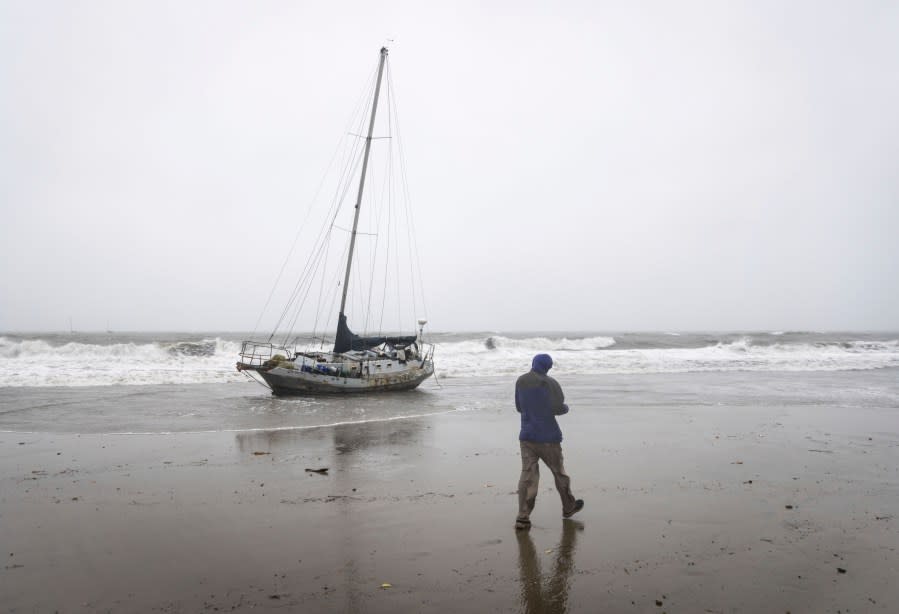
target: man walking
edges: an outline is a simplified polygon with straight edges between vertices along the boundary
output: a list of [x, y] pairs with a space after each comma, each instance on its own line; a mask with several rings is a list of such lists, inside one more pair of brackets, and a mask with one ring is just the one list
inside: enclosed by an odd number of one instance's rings
[[529, 529], [531, 525], [529, 517], [535, 505], [539, 480], [539, 460], [543, 461], [553, 474], [556, 487], [561, 499], [564, 518], [569, 518], [584, 507], [584, 501], [573, 497], [570, 488], [570, 478], [564, 471], [561, 445], [562, 434], [555, 417], [567, 413], [569, 409], [565, 403], [561, 387], [556, 380], [547, 374], [554, 364], [549, 354], [538, 354], [533, 358], [531, 371], [519, 377], [516, 383], [515, 396], [516, 409], [521, 415], [520, 443], [522, 468], [518, 489], [519, 510], [515, 525], [517, 529]]

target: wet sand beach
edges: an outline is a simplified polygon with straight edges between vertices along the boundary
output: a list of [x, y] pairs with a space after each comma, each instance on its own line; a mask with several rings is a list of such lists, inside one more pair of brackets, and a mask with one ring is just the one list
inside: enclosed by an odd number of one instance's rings
[[461, 611], [583, 612], [892, 612], [899, 606], [899, 434], [895, 408], [829, 405], [722, 403], [632, 407], [608, 403], [609, 397], [627, 398], [622, 390], [563, 380], [573, 411], [563, 422], [565, 460], [576, 496], [586, 499], [586, 508], [571, 520], [563, 520], [551, 477], [544, 469], [531, 531], [514, 531], [518, 471], [517, 416], [503, 401], [506, 388], [496, 383], [466, 384], [466, 395], [496, 398], [496, 405], [476, 410], [311, 429], [142, 435], [0, 432], [0, 533], [4, 562], [0, 575], [3, 612], [178, 612], [263, 610], [356, 612]]

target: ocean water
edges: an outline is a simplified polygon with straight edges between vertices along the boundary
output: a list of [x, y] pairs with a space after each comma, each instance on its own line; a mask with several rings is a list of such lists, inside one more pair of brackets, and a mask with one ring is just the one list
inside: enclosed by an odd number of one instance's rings
[[899, 408], [899, 333], [838, 333], [773, 331], [713, 333], [437, 333], [426, 339], [436, 344], [435, 358], [437, 375], [415, 391], [360, 397], [311, 397], [277, 398], [235, 369], [242, 333], [118, 333], [0, 334], [0, 431], [23, 433], [74, 433], [161, 434], [179, 432], [243, 431], [311, 428], [344, 423], [393, 420], [445, 412], [501, 410], [509, 406], [515, 377], [528, 369], [532, 355], [541, 351], [552, 354], [556, 364], [552, 374], [561, 381], [572, 404], [598, 410], [610, 406], [648, 407], [696, 405], [817, 404], [845, 407], [847, 412], [858, 407]]

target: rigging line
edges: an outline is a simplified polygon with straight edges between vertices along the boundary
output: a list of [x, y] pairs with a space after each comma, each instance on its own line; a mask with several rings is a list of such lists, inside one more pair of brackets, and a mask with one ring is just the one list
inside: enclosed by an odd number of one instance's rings
[[[306, 262], [303, 272], [298, 280], [277, 324], [275, 331], [273, 331], [272, 336], [277, 332], [284, 320], [291, 312], [295, 305], [300, 304], [296, 309], [301, 309], [302, 305], [305, 301], [305, 298], [308, 294], [308, 288], [314, 279], [314, 275], [317, 265], [321, 258], [322, 251], [326, 249], [328, 242], [326, 238], [314, 247], [314, 251], [310, 255]], [[307, 288], [304, 293], [304, 288]]]
[[[359, 304], [364, 315], [362, 328], [363, 334], [367, 334], [370, 329], [372, 312], [371, 307], [374, 285], [374, 278], [379, 251], [381, 228], [380, 219], [382, 209], [380, 205], [383, 201], [383, 187], [379, 188], [380, 182], [375, 177], [379, 169], [375, 163], [368, 168], [372, 179], [368, 183], [372, 186], [366, 196], [365, 216], [367, 224], [377, 230], [377, 235], [367, 254], [367, 269], [369, 276], [367, 286], [362, 286], [362, 278], [361, 271], [355, 278], [360, 288], [367, 288], [367, 292], [356, 293], [360, 296], [364, 296]], [[376, 156], [370, 161], [378, 160]]]
[[[380, 170], [377, 165], [371, 165], [368, 170], [372, 176], [370, 183], [372, 189], [367, 197], [365, 212], [367, 217], [367, 223], [379, 232], [373, 233], [376, 237], [374, 243], [368, 253], [368, 265], [369, 277], [367, 285], [368, 290], [364, 298], [360, 305], [364, 317], [362, 330], [365, 335], [371, 330], [372, 311], [371, 307], [375, 286], [375, 274], [377, 267], [377, 262], [380, 254], [381, 232], [384, 196], [385, 191], [382, 183], [378, 188], [380, 182], [373, 177]], [[360, 272], [356, 277], [356, 281], [362, 288], [362, 276]], [[384, 181], [389, 178], [389, 174], [385, 174]]]
[[[371, 307], [374, 295], [375, 281], [375, 277], [380, 246], [380, 232], [374, 244], [369, 261], [369, 266], [370, 276], [368, 286], [367, 304], [365, 310], [365, 330], [369, 330], [371, 323], [373, 313]], [[372, 216], [376, 228], [380, 231], [382, 226], [383, 204], [385, 200], [386, 189], [385, 184], [389, 181], [390, 175], [389, 170], [385, 174], [380, 189], [380, 198], [374, 198], [373, 202], [382, 204], [379, 207], [371, 206]], [[389, 247], [389, 230], [387, 236], [387, 244]], [[383, 315], [383, 300], [381, 314]], [[387, 102], [389, 107], [389, 95]], [[380, 325], [378, 331], [380, 334]]]
[[[393, 148], [391, 147], [388, 155], [387, 214], [388, 239], [386, 249], [383, 295], [379, 326], [379, 330], [383, 330], [386, 307], [386, 300], [388, 292], [388, 282], [390, 278], [391, 250], [398, 272], [398, 263], [396, 243], [396, 224], [394, 212], [393, 186], [392, 181], [394, 169], [393, 162]], [[388, 109], [392, 110], [388, 114], [388, 134], [393, 134], [392, 112], [393, 104], [393, 92], [389, 85], [391, 80], [388, 72]], [[397, 285], [395, 297], [399, 315], [402, 302], [399, 290], [399, 279], [397, 275], [396, 280]], [[398, 316], [397, 325], [402, 331], [402, 318]]]
[[[334, 299], [337, 294], [340, 287], [342, 278], [339, 273], [339, 264], [346, 261], [347, 252], [349, 251], [349, 243], [344, 242], [336, 260], [335, 269], [338, 272], [336, 284], [327, 284], [328, 291], [325, 291], [326, 281], [334, 279], [328, 271], [323, 271], [321, 279], [321, 291], [315, 313], [315, 330], [318, 331], [319, 323], [322, 319], [322, 314], [331, 314], [334, 310]], [[327, 326], [329, 316], [325, 315], [323, 326]], [[325, 309], [325, 303], [329, 306]]]
[[[377, 236], [377, 233], [368, 233], [360, 231], [357, 230], [357, 235], [372, 236]], [[339, 226], [335, 224], [334, 227], [335, 228], [344, 232], [351, 232], [351, 229], [347, 229], [341, 226]]]
[[[294, 311], [294, 315], [287, 328], [284, 339], [285, 345], [294, 331], [296, 321], [309, 295], [309, 290], [314, 280], [314, 274], [311, 274], [303, 279], [303, 285], [306, 289], [302, 294], [298, 293], [292, 300], [291, 304], [298, 303]], [[311, 260], [313, 271], [320, 269], [319, 263], [327, 252], [327, 243], [324, 243]]]
[[[333, 198], [325, 223], [320, 230], [313, 249], [321, 250], [329, 241], [330, 233], [340, 209], [339, 205], [344, 201], [351, 182], [346, 181], [342, 194], [338, 191]], [[289, 313], [293, 304], [297, 301], [307, 275], [312, 277], [315, 269], [311, 265], [313, 261], [309, 259], [306, 264], [282, 313], [270, 338], [274, 336]], [[355, 155], [347, 159], [343, 175], [353, 176], [355, 167], [359, 165], [361, 157], [361, 148], [355, 146], [350, 149], [355, 150]], [[331, 218], [328, 224], [327, 218]], [[356, 163], [352, 164], [354, 158]]]
[[322, 266], [320, 269], [321, 273], [320, 277], [319, 298], [317, 302], [315, 317], [313, 323], [313, 327], [312, 331], [313, 337], [318, 333], [318, 323], [324, 291], [324, 281], [327, 275], [328, 268], [327, 263], [327, 255], [326, 255]]
[[[376, 192], [378, 183], [375, 179], [375, 175], [379, 169], [373, 165], [370, 172], [372, 176], [370, 183], [375, 189], [370, 190], [368, 198], [368, 206], [366, 212], [366, 216], [370, 223], [374, 222], [374, 227], [378, 233], [375, 239], [374, 244], [369, 251], [368, 264], [369, 279], [367, 285], [367, 292], [361, 294], [361, 304], [364, 315], [363, 322], [363, 331], [366, 335], [371, 329], [372, 311], [371, 306], [375, 288], [375, 280], [381, 240], [381, 218], [383, 209], [384, 189], [382, 185], [380, 195]], [[385, 72], [389, 75], [390, 67], [389, 57], [384, 66]], [[361, 287], [361, 279], [357, 279], [356, 283]], [[383, 124], [384, 113], [380, 117]], [[385, 174], [384, 180], [388, 179], [389, 175]], [[389, 90], [387, 103], [389, 107]], [[374, 117], [370, 128], [374, 125]], [[357, 278], [362, 278], [360, 273]], [[386, 116], [389, 117], [389, 110]]]
[[[394, 149], [391, 142], [388, 152], [386, 163], [386, 172], [383, 191], [383, 197], [385, 217], [383, 225], [386, 230], [387, 239], [384, 249], [384, 258], [382, 278], [381, 303], [379, 311], [377, 328], [380, 334], [384, 334], [385, 322], [387, 307], [387, 299], [391, 294], [391, 283], [398, 284], [399, 279], [390, 274], [392, 259], [396, 262], [397, 249], [396, 244], [396, 219], [394, 213], [395, 196], [393, 187], [394, 183]], [[392, 113], [393, 98], [390, 86], [390, 72], [388, 72], [387, 79], [388, 86], [387, 90], [388, 112], [386, 116], [387, 122], [388, 134], [393, 135], [392, 123], [393, 111]], [[397, 284], [396, 291], [392, 296], [394, 304], [398, 307], [402, 305], [402, 298], [399, 293]], [[401, 316], [397, 321], [398, 332], [403, 329]]]
[[[322, 267], [321, 284], [321, 290], [319, 294], [319, 299], [317, 303], [314, 322], [314, 331], [317, 333], [322, 314], [324, 304], [327, 298], [331, 296], [331, 303], [328, 308], [327, 313], [331, 313], [333, 308], [333, 302], [336, 290], [339, 285], [339, 281], [336, 286], [330, 286], [327, 294], [325, 291], [325, 280], [330, 277], [327, 267]], [[343, 262], [349, 246], [345, 243], [343, 248], [337, 260], [338, 263]]]
[[[436, 367], [436, 363], [432, 363], [434, 366], [433, 374], [435, 383], [437, 383], [438, 387], [442, 389], [442, 385], [439, 380]], [[433, 362], [433, 350], [431, 356]]]
[[[393, 148], [388, 147], [385, 163], [385, 173], [381, 184], [379, 201], [381, 205], [378, 209], [377, 226], [379, 230], [383, 228], [386, 236], [385, 244], [383, 249], [384, 257], [384, 272], [382, 276], [381, 303], [377, 316], [377, 325], [376, 329], [379, 336], [384, 334], [384, 318], [386, 314], [385, 306], [389, 291], [390, 277], [389, 273], [390, 253], [393, 242], [391, 231], [392, 190], [393, 176], [392, 158]], [[378, 263], [377, 258], [381, 255], [380, 243], [378, 243], [371, 265], [371, 276], [369, 297], [367, 310], [368, 314], [367, 322], [373, 321], [375, 314], [371, 307], [375, 286], [375, 277]], [[388, 87], [386, 98], [388, 110], [387, 116], [389, 133], [390, 103], [390, 91]]]
[[[386, 223], [388, 240], [385, 249], [385, 255], [383, 281], [382, 296], [379, 321], [378, 326], [379, 331], [383, 331], [386, 311], [386, 303], [388, 294], [390, 291], [389, 282], [390, 278], [391, 256], [394, 255], [394, 244], [396, 240], [395, 235], [394, 219], [392, 207], [393, 204], [388, 194], [387, 207], [387, 218]], [[399, 300], [399, 293], [397, 292], [394, 298]], [[400, 319], [398, 322], [400, 326], [402, 322]], [[397, 300], [397, 305], [402, 301]]]
[[[399, 237], [399, 231], [397, 231], [397, 241], [395, 241], [394, 260], [396, 264], [396, 294], [398, 298], [397, 303], [397, 318], [398, 324], [402, 329], [404, 320], [403, 315], [405, 302], [404, 297], [401, 293], [401, 285], [400, 266], [402, 262], [400, 255], [401, 249]], [[391, 112], [388, 118], [389, 134], [393, 136], [397, 119], [395, 103], [395, 92], [392, 86], [392, 74], [388, 74], [388, 90], [391, 103], [390, 108]], [[397, 176], [393, 166], [400, 166], [403, 160], [396, 160], [397, 153], [394, 147], [391, 147], [390, 155], [391, 175], [391, 205], [392, 211], [397, 200], [395, 181]], [[414, 280], [410, 280], [412, 295], [412, 309], [414, 313], [415, 294], [414, 290]], [[400, 214], [401, 212], [398, 208], [394, 214], [397, 224], [401, 224]], [[407, 237], [406, 241], [408, 246], [408, 223], [406, 223], [407, 231]]]
[[[363, 315], [361, 332], [357, 327], [356, 334], [368, 335], [369, 327], [369, 310], [366, 305], [366, 297], [370, 295], [371, 289], [371, 281], [365, 284], [364, 272], [372, 270], [373, 262], [376, 257], [377, 245], [380, 239], [376, 236], [374, 249], [369, 250], [364, 254], [358, 254], [357, 265], [353, 270], [351, 283], [358, 290], [354, 293], [350, 293], [348, 298], [354, 313]], [[371, 186], [376, 185], [373, 178], [367, 182], [370, 187], [366, 196], [365, 214], [371, 218], [376, 212], [374, 205], [376, 200], [372, 195], [373, 190]], [[370, 177], [373, 170], [370, 164], [369, 169]], [[362, 255], [367, 256], [364, 260]], [[360, 326], [357, 321], [356, 327]], [[368, 265], [363, 268], [363, 264]]]
[[[401, 166], [400, 176], [401, 176], [404, 194], [404, 201], [406, 206], [409, 231], [411, 232], [410, 251], [414, 251], [415, 263], [418, 275], [418, 284], [421, 294], [421, 301], [424, 318], [428, 318], [427, 304], [420, 257], [420, 251], [418, 247], [414, 216], [411, 205], [412, 199], [409, 187], [401, 129], [398, 119], [398, 104], [394, 99], [393, 110], [396, 117], [396, 140]], [[390, 79], [389, 85], [393, 91], [395, 89]], [[413, 289], [416, 287], [413, 278]], [[410, 268], [412, 265], [410, 258]], [[412, 273], [414, 279], [414, 269]]]
[[261, 385], [270, 390], [271, 390], [270, 386], [263, 381], [260, 380], [255, 377], [251, 376], [247, 371], [242, 371], [243, 375], [254, 382]]
[[[298, 228], [288, 253], [284, 260], [266, 301], [254, 327], [251, 337], [254, 337], [273, 297], [275, 291], [280, 282], [287, 264], [290, 260], [295, 249], [301, 233], [311, 213], [313, 205], [321, 192], [329, 172], [332, 168], [339, 152], [343, 149], [342, 144], [345, 138], [341, 137], [337, 142], [329, 162], [322, 175], [312, 198], [307, 206], [303, 221]], [[355, 122], [352, 118], [358, 113], [358, 109], [365, 99], [364, 94], [371, 88], [371, 84], [375, 78], [375, 70], [369, 75], [368, 84], [358, 98], [350, 122], [350, 126]], [[274, 330], [268, 338], [269, 343], [274, 335]]]
[[[347, 193], [351, 185], [350, 178], [356, 175], [355, 171], [358, 167], [360, 163], [362, 148], [357, 146], [356, 151], [357, 151], [356, 162], [353, 166], [353, 171], [347, 176], [347, 180], [343, 185], [343, 192], [338, 199], [341, 204], [345, 202]], [[331, 235], [331, 230], [337, 226], [336, 222], [338, 214], [340, 210], [338, 208], [334, 210], [328, 234], [329, 238]], [[322, 296], [320, 296], [316, 313], [316, 331], [318, 327], [318, 322], [321, 316]], [[349, 243], [347, 240], [344, 245], [340, 260], [340, 262], [346, 261], [346, 255], [349, 249]], [[331, 307], [333, 309], [333, 299]]]
[[[301, 301], [295, 310], [290, 326], [291, 333], [295, 326], [301, 311], [306, 301], [314, 279], [315, 271], [322, 269], [318, 263], [321, 258], [321, 254], [327, 255], [327, 247], [330, 243], [331, 231], [333, 229], [337, 214], [339, 213], [339, 208], [334, 208], [331, 223], [324, 226], [329, 229], [325, 234], [326, 240], [322, 242], [321, 248], [319, 251], [319, 257], [312, 267], [308, 267], [308, 284], [306, 284], [306, 289]], [[346, 193], [350, 184], [346, 183], [342, 197], [339, 200], [341, 203], [345, 201]], [[349, 247], [345, 247], [344, 255]], [[296, 294], [292, 299], [292, 301], [296, 299]], [[323, 276], [327, 271], [322, 271]]]
[[[295, 323], [303, 306], [308, 298], [308, 294], [311, 289], [316, 273], [320, 268], [320, 262], [330, 246], [332, 219], [330, 223], [326, 222], [322, 228], [319, 242], [310, 258], [307, 262], [306, 266], [282, 315], [282, 319], [287, 316], [293, 306], [296, 305], [292, 322]], [[339, 209], [332, 207], [331, 218], [335, 217]]]
[[[306, 221], [311, 213], [312, 207], [321, 191], [328, 173], [333, 166], [335, 160], [341, 148], [341, 143], [342, 139], [340, 139], [320, 180], [312, 198], [307, 206], [303, 221], [298, 228], [295, 234], [289, 250], [283, 262], [261, 312], [255, 324], [251, 338], [255, 337], [256, 332], [266, 311], [268, 308], [275, 291], [280, 282], [286, 267], [292, 256], [303, 228], [305, 227]], [[271, 340], [272, 334], [268, 340]]]
[[[393, 138], [389, 136], [374, 136], [370, 138], [373, 140], [388, 139]], [[360, 134], [352, 133], [348, 133], [349, 135], [364, 139], [368, 138], [367, 136]]]
[[[395, 235], [392, 220], [392, 203], [390, 199], [389, 186], [385, 190], [387, 193], [385, 198], [386, 202], [386, 217], [385, 224], [387, 236], [386, 239], [384, 267], [382, 296], [381, 297], [381, 307], [379, 312], [378, 329], [379, 334], [383, 334], [384, 316], [386, 309], [386, 299], [387, 299], [390, 268], [391, 262], [391, 248], [393, 244]], [[387, 176], [389, 179], [389, 169]]]
[[[362, 311], [364, 315], [362, 330], [365, 335], [369, 329], [371, 316], [371, 305], [374, 286], [374, 274], [380, 240], [380, 232], [378, 232], [371, 250], [368, 253], [368, 265], [369, 277], [365, 302]], [[380, 209], [374, 205], [379, 202], [379, 198], [369, 196], [369, 206], [367, 210], [368, 223], [373, 225], [376, 229], [380, 231]], [[373, 191], [377, 185], [374, 179], [370, 182]]]
[[[399, 271], [399, 264], [396, 225], [396, 218], [394, 208], [395, 202], [393, 186], [394, 168], [394, 152], [392, 146], [388, 155], [388, 174], [389, 178], [388, 185], [388, 227], [394, 239], [387, 244], [388, 257], [385, 267], [384, 301], [388, 293], [389, 270], [391, 249], [397, 272]], [[403, 328], [403, 321], [401, 315], [402, 298], [400, 291], [400, 279], [397, 274], [394, 278], [396, 283], [394, 296], [397, 309], [397, 324], [399, 333]], [[391, 103], [387, 106], [390, 111], [387, 116], [388, 124], [388, 134], [393, 135], [393, 92], [390, 86], [390, 77], [388, 73], [388, 99]], [[386, 308], [382, 306], [381, 314], [382, 324], [382, 329]]]
[[[363, 256], [367, 256], [367, 270], [372, 271], [377, 252], [377, 246], [380, 240], [379, 232], [371, 233], [375, 236], [374, 247], [363, 254], [358, 254], [357, 265], [351, 271], [352, 277], [350, 281], [358, 291], [347, 296], [351, 306], [344, 315], [348, 315], [350, 308], [364, 314], [361, 334], [365, 335], [368, 328], [369, 311], [365, 305], [366, 288], [371, 292], [371, 282], [364, 284], [362, 263], [364, 264]], [[363, 196], [363, 202], [360, 203], [361, 213], [366, 218], [364, 223], [378, 229], [377, 220], [372, 224], [372, 219], [377, 219], [378, 209], [376, 205], [378, 200], [373, 192], [377, 185], [377, 181], [374, 177], [377, 171], [376, 165], [372, 164], [373, 159], [370, 157], [368, 169], [369, 180], [367, 184], [371, 187]], [[356, 245], [361, 249], [362, 245]], [[359, 334], [358, 328], [355, 333]]]
[[[397, 148], [399, 160], [401, 186], [403, 190], [403, 211], [405, 215], [406, 242], [409, 270], [409, 279], [411, 288], [413, 312], [417, 312], [417, 290], [415, 276], [415, 257], [413, 246], [414, 242], [413, 221], [411, 213], [411, 200], [405, 180], [405, 159], [401, 148], [400, 129], [396, 99], [396, 94], [394, 94], [394, 103], [391, 109], [393, 113], [393, 119], [396, 126]], [[389, 83], [393, 91], [392, 79]]]
[[[296, 309], [301, 309], [302, 305], [305, 301], [305, 296], [311, 287], [318, 261], [320, 260], [322, 251], [325, 250], [330, 240], [330, 225], [326, 222], [320, 230], [318, 237], [313, 245], [313, 250], [308, 259], [293, 289], [271, 336], [273, 337], [284, 321], [287, 317], [293, 307], [299, 302], [300, 306]], [[336, 213], [336, 209], [332, 206], [332, 210]]]
[[[409, 281], [411, 288], [413, 312], [417, 312], [418, 296], [418, 290], [415, 277], [416, 262], [414, 244], [415, 239], [410, 199], [406, 190], [404, 190], [402, 201], [405, 218], [407, 262], [408, 263]], [[399, 165], [403, 165], [403, 161], [401, 157]], [[416, 313], [413, 313], [413, 319], [416, 319]], [[401, 182], [400, 189], [404, 188]], [[400, 180], [402, 182], [402, 176]]]
[[[355, 140], [355, 150], [356, 154], [355, 161], [352, 168], [352, 172], [345, 173], [341, 180], [342, 189], [338, 186], [339, 198], [335, 197], [336, 205], [342, 205], [346, 200], [346, 196], [353, 179], [356, 175], [356, 170], [360, 163], [364, 150], [364, 145]], [[334, 210], [334, 214], [331, 223], [331, 228], [336, 227], [336, 220], [339, 207]], [[364, 123], [365, 119], [364, 115], [359, 115], [360, 128]], [[370, 87], [369, 93], [370, 97], [372, 92]], [[369, 106], [366, 106], [365, 110], [368, 111]]]
[[[345, 136], [340, 138], [344, 145], [342, 149], [345, 154], [342, 172], [338, 175], [339, 179], [335, 193], [332, 199], [325, 219], [335, 218], [341, 202], [340, 196], [341, 192], [340, 186], [345, 180], [347, 184], [343, 191], [344, 198], [348, 188], [353, 166], [353, 159], [358, 166], [361, 149], [357, 141], [349, 141]], [[305, 285], [304, 278], [309, 275], [309, 286], [310, 288], [314, 271], [309, 266], [312, 255], [297, 282], [283, 311], [269, 339], [273, 338], [290, 311], [292, 305], [296, 303], [303, 286]], [[348, 129], [354, 124], [361, 125], [364, 121], [367, 106], [363, 106], [363, 101], [367, 99], [374, 85], [376, 72], [372, 72], [367, 84], [357, 101], [356, 107]], [[328, 242], [329, 226], [327, 222], [319, 229], [319, 235], [313, 243], [313, 250], [320, 249]], [[305, 297], [300, 304], [305, 303]]]
[[[335, 309], [335, 305], [339, 294], [338, 289], [340, 286], [340, 276], [338, 276], [338, 283], [332, 286], [330, 291], [331, 301], [329, 306], [327, 312], [333, 314]], [[349, 249], [349, 245], [347, 243], [341, 256], [340, 261], [344, 261]], [[324, 335], [322, 341], [322, 347], [324, 343]], [[332, 329], [336, 331], [336, 326]], [[336, 332], [335, 337], [336, 339]]]

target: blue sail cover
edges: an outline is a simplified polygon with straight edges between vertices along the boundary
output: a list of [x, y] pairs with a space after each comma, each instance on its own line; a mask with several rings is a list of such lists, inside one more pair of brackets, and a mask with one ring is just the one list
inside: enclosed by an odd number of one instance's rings
[[366, 350], [375, 347], [384, 343], [389, 343], [395, 346], [404, 347], [414, 342], [417, 338], [416, 335], [391, 337], [386, 336], [370, 337], [361, 337], [353, 333], [348, 327], [346, 315], [340, 312], [339, 316], [337, 332], [333, 352], [336, 353], [341, 353], [353, 350]]

